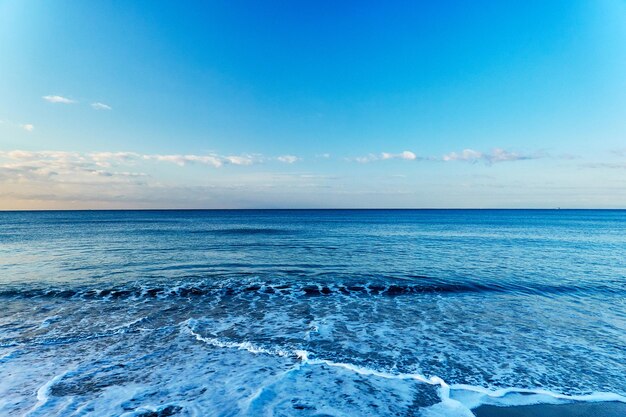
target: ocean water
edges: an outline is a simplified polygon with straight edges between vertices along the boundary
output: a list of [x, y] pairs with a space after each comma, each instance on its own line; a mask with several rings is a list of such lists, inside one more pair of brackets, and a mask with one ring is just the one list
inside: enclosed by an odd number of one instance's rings
[[626, 211], [524, 210], [290, 210], [282, 211], [136, 211], [0, 212], [0, 416], [469, 416], [480, 404], [505, 405], [583, 401], [626, 401]]

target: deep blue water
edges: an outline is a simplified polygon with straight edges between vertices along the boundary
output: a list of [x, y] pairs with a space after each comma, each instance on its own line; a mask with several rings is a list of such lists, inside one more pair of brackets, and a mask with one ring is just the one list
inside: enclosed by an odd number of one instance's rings
[[282, 211], [134, 211], [0, 212], [0, 415], [58, 416], [242, 416], [414, 416], [468, 416], [478, 404], [513, 404], [583, 400], [626, 400], [626, 211], [552, 210], [290, 210]]

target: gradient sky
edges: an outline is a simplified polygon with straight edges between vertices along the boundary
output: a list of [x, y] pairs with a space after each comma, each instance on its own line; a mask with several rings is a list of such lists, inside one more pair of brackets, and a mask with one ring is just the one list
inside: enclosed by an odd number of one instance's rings
[[120, 1], [0, 0], [0, 209], [91, 208], [494, 207], [626, 207], [626, 3], [622, 0], [572, 1], [408, 1], [404, 2], [332, 1]]

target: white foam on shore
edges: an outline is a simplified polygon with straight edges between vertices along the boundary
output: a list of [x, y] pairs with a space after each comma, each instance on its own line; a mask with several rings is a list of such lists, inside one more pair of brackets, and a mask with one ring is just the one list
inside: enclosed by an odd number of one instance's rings
[[254, 354], [265, 354], [284, 357], [289, 357], [298, 356], [294, 353], [281, 349], [267, 349], [265, 348], [246, 341], [242, 342], [237, 342], [223, 341], [217, 338], [205, 337], [194, 331], [194, 328], [198, 321], [190, 319], [184, 322], [187, 331], [199, 341], [203, 342], [212, 346], [222, 348], [229, 348], [247, 351]]
[[547, 404], [555, 404], [569, 402], [619, 402], [626, 403], [626, 397], [620, 394], [604, 392], [599, 392], [583, 395], [568, 395], [554, 392], [542, 389], [531, 389], [512, 387], [493, 390], [477, 386], [462, 384], [451, 384], [452, 397], [462, 402], [472, 409], [482, 405], [519, 406], [524, 405]]
[[52, 378], [44, 384], [38, 389], [36, 394], [37, 402], [34, 406], [23, 415], [23, 417], [27, 417], [33, 415], [36, 411], [42, 407], [48, 402], [49, 398], [50, 390], [52, 386], [66, 376], [70, 371], [66, 370]]
[[605, 392], [598, 392], [582, 395], [568, 395], [539, 388], [535, 389], [513, 387], [494, 389], [465, 384], [448, 384], [441, 378], [437, 376], [428, 377], [424, 375], [415, 373], [393, 373], [369, 368], [347, 363], [316, 358], [314, 353], [304, 350], [271, 349], [255, 345], [247, 341], [241, 342], [224, 341], [217, 338], [205, 338], [194, 330], [198, 322], [192, 318], [183, 323], [190, 334], [194, 336], [197, 340], [218, 348], [229, 348], [248, 351], [253, 354], [264, 354], [285, 357], [290, 357], [298, 360], [295, 370], [304, 365], [315, 366], [321, 365], [343, 369], [361, 375], [393, 380], [411, 380], [431, 385], [438, 386], [438, 391], [441, 402], [422, 410], [422, 415], [430, 417], [473, 417], [471, 410], [483, 405], [493, 405], [505, 407], [525, 405], [544, 404], [555, 404], [571, 402], [619, 402], [626, 403], [626, 396], [615, 393]]

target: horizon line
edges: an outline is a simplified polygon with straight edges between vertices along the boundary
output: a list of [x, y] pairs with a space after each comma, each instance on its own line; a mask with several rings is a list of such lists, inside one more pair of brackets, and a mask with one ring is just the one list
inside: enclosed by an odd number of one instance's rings
[[19, 212], [80, 212], [103, 211], [111, 212], [120, 211], [135, 211], [139, 212], [144, 211], [431, 211], [440, 210], [459, 211], [464, 210], [483, 211], [496, 211], [494, 210], [507, 211], [626, 211], [626, 208], [563, 208], [559, 207], [549, 208], [525, 207], [527, 208], [508, 208], [488, 207], [484, 208], [466, 207], [422, 207], [404, 208], [398, 207], [386, 208], [382, 207], [374, 208], [361, 207], [335, 208], [263, 208], [258, 208], [107, 208], [85, 209], [0, 209], [0, 213]]

